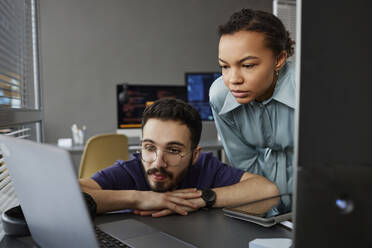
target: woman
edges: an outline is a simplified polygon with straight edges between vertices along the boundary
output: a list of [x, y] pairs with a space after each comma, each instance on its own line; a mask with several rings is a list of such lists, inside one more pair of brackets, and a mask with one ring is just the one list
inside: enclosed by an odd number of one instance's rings
[[[232, 15], [226, 24], [219, 26], [218, 31], [220, 37], [219, 46], [219, 62], [223, 75], [215, 81], [210, 89], [210, 101], [217, 129], [228, 158], [232, 166], [240, 168], [250, 172], [262, 175], [276, 183], [282, 193], [292, 192], [293, 176], [293, 160], [295, 89], [295, 78], [294, 65], [286, 60], [293, 54], [293, 47], [294, 43], [280, 20], [272, 14], [266, 12], [243, 9]], [[284, 208], [290, 207], [291, 202], [287, 199], [282, 202]]]

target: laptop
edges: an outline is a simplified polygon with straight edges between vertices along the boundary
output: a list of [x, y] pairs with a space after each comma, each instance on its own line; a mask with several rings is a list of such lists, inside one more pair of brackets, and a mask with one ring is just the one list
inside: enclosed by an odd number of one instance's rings
[[[0, 135], [0, 147], [12, 181], [33, 239], [40, 247], [103, 247], [97, 238], [95, 228], [92, 222], [85, 202], [68, 152], [57, 147], [11, 137]], [[135, 248], [148, 247], [196, 247], [190, 244], [133, 219], [127, 219], [98, 225], [99, 229], [107, 236], [116, 238], [125, 244], [118, 247], [131, 247]]]

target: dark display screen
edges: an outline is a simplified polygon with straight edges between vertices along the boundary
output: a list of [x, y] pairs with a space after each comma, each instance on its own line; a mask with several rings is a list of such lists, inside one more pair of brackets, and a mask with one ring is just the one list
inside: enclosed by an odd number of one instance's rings
[[201, 116], [202, 120], [207, 121], [212, 121], [213, 117], [209, 102], [209, 89], [212, 84], [217, 78], [221, 76], [221, 73], [217, 72], [213, 72], [211, 73], [185, 73], [185, 78], [187, 90], [187, 102], [191, 105], [198, 110]]
[[146, 106], [150, 105], [153, 102], [161, 98], [168, 97], [172, 97], [180, 99], [186, 101], [186, 86], [174, 86], [152, 85], [135, 85], [121, 84], [117, 86], [117, 95], [118, 117], [118, 128], [137, 128], [141, 127], [142, 114]]

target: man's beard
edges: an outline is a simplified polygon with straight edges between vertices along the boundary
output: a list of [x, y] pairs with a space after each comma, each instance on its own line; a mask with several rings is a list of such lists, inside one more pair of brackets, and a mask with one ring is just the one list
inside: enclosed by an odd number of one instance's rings
[[[145, 176], [145, 179], [147, 183], [150, 187], [152, 191], [159, 192], [165, 192], [169, 191], [174, 190], [180, 185], [187, 174], [192, 164], [192, 162], [193, 158], [191, 156], [188, 166], [182, 171], [180, 173], [173, 181], [174, 176], [172, 172], [167, 171], [164, 167], [160, 167], [160, 169], [156, 168], [153, 168], [146, 171], [143, 164], [141, 163], [142, 164], [142, 168]], [[149, 180], [149, 176], [155, 173], [160, 173], [163, 175], [167, 176], [171, 181], [168, 185], [169, 186], [164, 185], [169, 182], [165, 182], [167, 183], [161, 182], [157, 182], [153, 183], [156, 185], [152, 185]]]

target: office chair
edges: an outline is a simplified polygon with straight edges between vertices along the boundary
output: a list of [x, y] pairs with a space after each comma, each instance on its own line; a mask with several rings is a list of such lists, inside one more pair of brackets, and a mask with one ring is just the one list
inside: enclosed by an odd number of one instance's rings
[[128, 160], [128, 139], [126, 135], [120, 134], [100, 134], [91, 137], [87, 142], [82, 157], [80, 164], [79, 174], [79, 178], [86, 178], [92, 176], [94, 173], [114, 164], [115, 160]]

